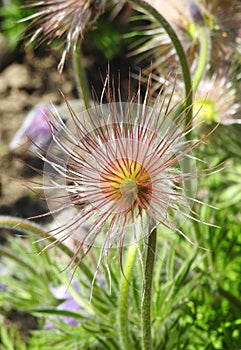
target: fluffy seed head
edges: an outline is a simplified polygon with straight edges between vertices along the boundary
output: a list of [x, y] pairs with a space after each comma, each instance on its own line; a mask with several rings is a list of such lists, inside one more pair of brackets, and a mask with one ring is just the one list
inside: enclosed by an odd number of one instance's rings
[[47, 44], [50, 44], [56, 39], [60, 40], [65, 46], [59, 66], [60, 71], [62, 71], [66, 56], [72, 47], [75, 47], [79, 39], [84, 36], [86, 30], [90, 28], [95, 20], [101, 12], [104, 1], [94, 0], [46, 0], [44, 1], [34, 2], [31, 6], [38, 9], [37, 12], [24, 20], [34, 20], [27, 29], [36, 28], [29, 41], [32, 42], [37, 38], [40, 43], [47, 41]]
[[[197, 114], [196, 123], [203, 122], [207, 124], [217, 123], [225, 125], [234, 124], [241, 124], [240, 115], [240, 111], [241, 105], [239, 101], [240, 97], [238, 91], [232, 81], [232, 73], [228, 71], [221, 71], [221, 70], [210, 77], [206, 76], [199, 85], [194, 95], [193, 109], [194, 115]], [[176, 103], [178, 100], [178, 95], [180, 99], [183, 89], [183, 82], [177, 83], [178, 87], [176, 90]]]
[[[163, 89], [152, 103], [150, 93], [151, 89], [149, 84], [142, 100], [143, 92], [139, 89], [135, 98], [125, 103], [121, 102], [121, 92], [117, 91], [118, 101], [115, 100], [116, 90], [112, 87], [108, 76], [104, 90], [109, 103], [95, 102], [91, 108], [76, 115], [66, 101], [72, 117], [67, 124], [62, 122], [57, 112], [53, 114], [54, 122], [49, 121], [53, 129], [58, 122], [59, 133], [53, 132], [53, 142], [46, 156], [41, 156], [45, 161], [45, 194], [50, 210], [58, 226], [51, 232], [59, 242], [71, 237], [77, 242], [77, 255], [81, 250], [84, 256], [93, 245], [101, 247], [101, 254], [108, 254], [109, 248], [116, 247], [121, 251], [124, 245], [136, 243], [150, 233], [150, 222], [154, 223], [151, 228], [162, 225], [186, 237], [179, 228], [183, 220], [191, 217], [196, 219], [194, 213], [190, 214], [191, 206], [194, 200], [196, 171], [192, 160], [191, 151], [200, 141], [191, 144], [186, 138], [188, 130], [185, 124], [185, 113], [181, 113], [170, 107], [170, 100], [166, 101]], [[66, 209], [68, 217], [65, 222], [58, 222], [58, 214]], [[187, 156], [193, 167], [186, 169], [182, 164]], [[187, 193], [185, 186], [187, 182], [192, 182]]]
[[[201, 26], [205, 26], [210, 36], [210, 48], [211, 62], [213, 69], [230, 64], [230, 59], [237, 54], [239, 46], [238, 42], [240, 37], [241, 23], [241, 5], [239, 0], [234, 0], [230, 1], [224, 0], [181, 0], [177, 1], [173, 0], [168, 1], [160, 0], [147, 0], [147, 2], [163, 15], [173, 27], [182, 43], [191, 63], [198, 56], [199, 44], [198, 39], [200, 35], [199, 30]], [[161, 69], [175, 65], [176, 55], [169, 38], [164, 30], [150, 17], [150, 24], [141, 27], [137, 27], [135, 31], [138, 36], [138, 40], [134, 40], [132, 54], [141, 56], [145, 59], [151, 56], [153, 61], [152, 65], [160, 72]], [[144, 19], [149, 18], [145, 12]], [[142, 12], [139, 8], [137, 9]]]

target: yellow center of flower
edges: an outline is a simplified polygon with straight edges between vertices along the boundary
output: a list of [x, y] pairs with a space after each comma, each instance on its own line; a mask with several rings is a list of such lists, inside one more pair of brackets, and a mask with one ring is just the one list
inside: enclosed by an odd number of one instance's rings
[[121, 201], [120, 202], [124, 209], [128, 209], [133, 208], [136, 204], [141, 209], [145, 209], [150, 201], [150, 198], [152, 191], [151, 179], [149, 174], [147, 171], [139, 162], [128, 159], [121, 159], [108, 164], [107, 168], [101, 175], [101, 188], [105, 198], [109, 198], [111, 200]]
[[218, 114], [213, 103], [211, 101], [205, 100], [196, 100], [194, 104], [194, 115], [197, 113], [198, 122], [199, 121], [213, 122], [218, 120]]
[[197, 33], [197, 28], [194, 22], [189, 22], [188, 25], [188, 33], [191, 39], [194, 39], [196, 37]]

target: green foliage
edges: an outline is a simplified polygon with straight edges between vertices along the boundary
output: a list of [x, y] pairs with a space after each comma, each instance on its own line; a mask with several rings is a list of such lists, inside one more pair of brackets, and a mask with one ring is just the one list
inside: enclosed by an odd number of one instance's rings
[[20, 23], [19, 20], [20, 20], [27, 16], [31, 13], [31, 10], [27, 9], [28, 8], [22, 6], [22, 2], [19, 0], [10, 0], [6, 5], [2, 5], [0, 9], [0, 15], [2, 18], [1, 28], [4, 33], [8, 39], [10, 48], [15, 48], [17, 45], [20, 39], [22, 39], [24, 29], [26, 28], [26, 23]]
[[98, 29], [95, 30], [89, 34], [90, 38], [89, 38], [88, 42], [93, 42], [94, 46], [102, 53], [107, 60], [111, 59], [117, 55], [120, 49], [121, 41], [121, 34], [116, 22], [108, 22], [107, 18], [106, 17], [101, 17], [98, 21]]
[[[153, 349], [164, 350], [181, 349], [194, 350], [239, 349], [241, 321], [239, 311], [241, 306], [239, 297], [241, 268], [241, 245], [239, 223], [229, 209], [229, 217], [225, 215], [226, 208], [218, 210], [207, 208], [201, 212], [206, 221], [216, 222], [222, 229], [198, 223], [195, 229], [198, 236], [198, 241], [206, 250], [193, 246], [178, 236], [160, 227], [158, 231], [158, 244], [154, 278], [152, 306]], [[11, 237], [7, 246], [2, 247], [2, 261], [8, 272], [0, 278], [4, 286], [0, 299], [1, 312], [6, 317], [15, 309], [33, 314], [37, 319], [40, 327], [36, 330], [32, 330], [26, 344], [22, 345], [21, 338], [16, 330], [3, 328], [2, 344], [4, 350], [13, 348], [17, 350], [34, 349], [44, 350], [77, 349], [121, 349], [118, 337], [118, 298], [121, 276], [121, 272], [118, 261], [113, 253], [109, 258], [109, 267], [112, 278], [111, 294], [109, 291], [108, 275], [104, 267], [100, 269], [99, 274], [94, 285], [92, 298], [90, 303], [92, 282], [81, 269], [77, 269], [74, 278], [80, 282], [81, 290], [80, 295], [70, 287], [74, 297], [83, 307], [82, 311], [71, 312], [67, 310], [56, 310], [57, 305], [61, 302], [51, 294], [49, 287], [50, 283], [56, 286], [63, 285], [68, 286], [71, 274], [69, 270], [63, 271], [66, 265], [66, 254], [56, 247], [39, 255], [33, 252], [41, 249], [41, 243], [30, 244], [24, 239]], [[142, 275], [140, 263], [136, 260], [130, 298], [129, 320], [131, 327], [131, 334], [136, 350], [140, 349], [140, 310]], [[96, 271], [92, 261], [97, 261], [99, 252], [95, 250], [91, 258], [87, 256], [85, 262], [90, 268], [92, 275]], [[59, 316], [72, 316], [80, 323], [75, 328], [65, 323]], [[213, 185], [223, 185], [218, 174], [212, 176]], [[188, 221], [183, 228], [186, 234], [194, 228]], [[53, 329], [44, 329], [47, 320], [53, 322]], [[202, 178], [203, 186], [208, 181]], [[233, 206], [233, 213], [238, 208]]]
[[27, 348], [24, 343], [24, 342], [21, 338], [20, 334], [19, 333], [16, 329], [13, 328], [9, 329], [3, 325], [0, 325], [0, 349], [3, 350], [27, 350]]

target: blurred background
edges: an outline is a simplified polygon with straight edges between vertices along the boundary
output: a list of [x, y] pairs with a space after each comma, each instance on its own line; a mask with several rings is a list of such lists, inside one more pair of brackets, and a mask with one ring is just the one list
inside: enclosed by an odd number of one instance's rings
[[[204, 89], [204, 83], [200, 82], [202, 99], [214, 91], [213, 105], [207, 104], [201, 111], [203, 124], [194, 137], [205, 134], [220, 123], [218, 127], [194, 155], [206, 162], [203, 166], [222, 170], [207, 177], [202, 177], [198, 183], [198, 198], [219, 209], [214, 210], [207, 206], [197, 205], [195, 210], [202, 215], [203, 220], [219, 227], [215, 228], [197, 223], [195, 233], [191, 233], [191, 237], [208, 250], [198, 250], [172, 233], [164, 232], [158, 246], [159, 258], [156, 272], [153, 303], [155, 317], [154, 332], [154, 350], [241, 350], [241, 161], [241, 114], [240, 105], [241, 97], [240, 80], [241, 76], [240, 41], [241, 8], [237, 7], [238, 19], [227, 15], [225, 22], [232, 20], [236, 27], [229, 33], [237, 33], [232, 48], [233, 52], [212, 57], [212, 64], [208, 65], [208, 90]], [[0, 229], [1, 256], [0, 266], [0, 350], [122, 349], [116, 331], [116, 315], [118, 307], [118, 291], [121, 274], [117, 261], [113, 258], [112, 274], [115, 275], [111, 297], [106, 291], [109, 279], [103, 274], [96, 287], [97, 301], [90, 306], [88, 292], [91, 288], [91, 282], [83, 271], [76, 274], [77, 286], [70, 288], [71, 296], [57, 293], [56, 288], [68, 284], [68, 273], [60, 274], [66, 264], [66, 257], [61, 253], [51, 251], [41, 255], [31, 254], [34, 239], [22, 238], [6, 229]], [[29, 189], [32, 182], [41, 182], [42, 161], [35, 156], [27, 140], [20, 146], [10, 146], [16, 134], [21, 128], [26, 117], [36, 106], [53, 103], [57, 106], [63, 106], [63, 98], [60, 91], [70, 100], [76, 100], [78, 96], [71, 59], [67, 57], [62, 74], [56, 70], [62, 54], [61, 47], [54, 41], [51, 46], [43, 43], [36, 48], [31, 42], [28, 46], [29, 33], [23, 31], [31, 21], [18, 22], [32, 15], [36, 9], [28, 6], [20, 0], [1, 0], [0, 8], [0, 214], [24, 218], [41, 215], [33, 221], [49, 226], [52, 217], [40, 216], [48, 210], [46, 203], [41, 198], [41, 190], [37, 194]], [[89, 86], [100, 97], [108, 65], [115, 80], [121, 75], [123, 101], [128, 97], [128, 82], [130, 71], [132, 76], [131, 91], [135, 91], [138, 84], [136, 77], [141, 67], [144, 86], [151, 64], [154, 78], [153, 93], [172, 73], [177, 80], [177, 88], [183, 89], [180, 71], [175, 57], [169, 62], [169, 44], [155, 21], [130, 2], [110, 1], [92, 29], [85, 34], [82, 45], [81, 60]], [[226, 1], [199, 1], [206, 10], [205, 21], [212, 26], [216, 15], [223, 17], [229, 8]], [[183, 23], [192, 23], [188, 27], [188, 55], [193, 72], [199, 48], [194, 32], [195, 26], [189, 15]], [[133, 306], [131, 317], [134, 338], [138, 350], [138, 334], [139, 320], [138, 299], [140, 295], [135, 292], [138, 282], [136, 278], [132, 296]], [[64, 300], [79, 301], [74, 307], [60, 306]], [[181, 38], [183, 27], [177, 23], [178, 16], [173, 22]], [[190, 226], [185, 222], [183, 232], [191, 232]], [[208, 9], [219, 9], [210, 13], [213, 17], [208, 17]], [[223, 63], [219, 61], [221, 55], [226, 57]], [[227, 31], [222, 33], [222, 37], [229, 36]], [[99, 256], [94, 254], [91, 262]], [[197, 98], [197, 109], [201, 102]], [[73, 317], [65, 319], [56, 316]], [[175, 6], [171, 0], [170, 6]]]

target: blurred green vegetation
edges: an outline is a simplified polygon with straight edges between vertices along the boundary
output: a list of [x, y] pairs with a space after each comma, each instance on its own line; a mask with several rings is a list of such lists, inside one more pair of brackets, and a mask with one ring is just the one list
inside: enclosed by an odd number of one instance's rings
[[26, 22], [20, 22], [20, 20], [28, 16], [34, 12], [31, 9], [23, 6], [23, 2], [19, 0], [10, 0], [8, 1], [4, 1], [0, 9], [1, 26], [1, 30], [5, 35], [8, 40], [9, 48], [14, 49], [18, 45], [20, 41], [24, 36], [24, 30], [26, 27]]

